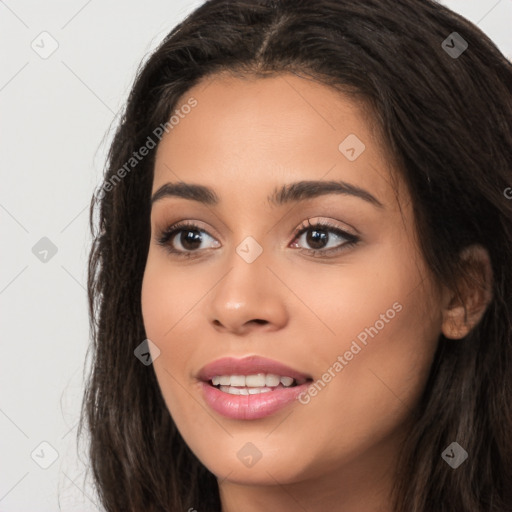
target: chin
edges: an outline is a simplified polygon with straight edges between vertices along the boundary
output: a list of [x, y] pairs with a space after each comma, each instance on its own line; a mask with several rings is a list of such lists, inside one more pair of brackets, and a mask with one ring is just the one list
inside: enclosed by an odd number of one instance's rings
[[240, 456], [242, 462], [236, 454], [232, 457], [224, 456], [220, 459], [214, 454], [210, 454], [206, 457], [201, 457], [200, 459], [203, 465], [220, 480], [227, 480], [233, 483], [244, 485], [270, 485], [275, 486], [277, 481], [280, 484], [297, 483], [304, 479], [306, 470], [304, 467], [297, 464], [296, 450], [290, 450], [290, 454], [281, 452], [278, 454], [264, 454], [257, 460], [243, 462], [244, 458], [243, 452]]

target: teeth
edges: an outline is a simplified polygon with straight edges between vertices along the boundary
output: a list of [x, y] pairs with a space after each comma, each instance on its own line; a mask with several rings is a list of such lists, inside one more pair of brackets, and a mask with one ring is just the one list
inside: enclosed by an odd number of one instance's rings
[[281, 384], [286, 387], [288, 387], [292, 385], [294, 381], [294, 379], [290, 377], [281, 377], [280, 380]]
[[276, 387], [280, 384], [285, 387], [290, 387], [296, 381], [292, 378], [287, 376], [280, 376], [273, 374], [266, 374], [260, 373], [258, 374], [250, 375], [246, 376], [242, 375], [230, 375], [216, 376], [212, 378], [212, 383], [214, 386], [229, 387], [253, 388]]
[[243, 386], [252, 387], [265, 387], [266, 383], [266, 379], [265, 374], [259, 374], [255, 375], [250, 375], [245, 377], [244, 381]]
[[265, 376], [266, 386], [271, 387], [275, 387], [279, 385], [280, 381], [280, 377], [276, 375], [270, 374], [269, 374]]
[[258, 394], [273, 391], [269, 388], [264, 387], [262, 388], [249, 388], [243, 387], [241, 388], [228, 386], [224, 386], [220, 385], [220, 390], [227, 393], [235, 395], [239, 395]]
[[[242, 388], [248, 390], [248, 394], [254, 394], [265, 393], [272, 390], [272, 389], [264, 387], [266, 388]], [[233, 389], [237, 389], [235, 388], [230, 388]], [[240, 394], [242, 394], [241, 392]]]
[[230, 377], [230, 383], [228, 383], [232, 386], [237, 386], [242, 387], [246, 385], [246, 380], [245, 376], [239, 375], [234, 375]]

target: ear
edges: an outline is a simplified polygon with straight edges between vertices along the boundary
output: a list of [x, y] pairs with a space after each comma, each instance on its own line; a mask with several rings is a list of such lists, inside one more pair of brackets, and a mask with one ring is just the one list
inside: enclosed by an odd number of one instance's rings
[[457, 339], [465, 337], [480, 321], [492, 298], [492, 286], [493, 278], [492, 267], [487, 250], [479, 245], [474, 245], [464, 249], [460, 254], [461, 263], [467, 270], [466, 274], [458, 284], [460, 296], [453, 291], [446, 291], [443, 299], [442, 324], [442, 333], [446, 338]]

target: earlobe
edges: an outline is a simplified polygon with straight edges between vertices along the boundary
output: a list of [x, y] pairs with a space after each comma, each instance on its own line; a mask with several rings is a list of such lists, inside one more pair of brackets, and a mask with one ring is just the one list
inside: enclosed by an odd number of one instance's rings
[[479, 245], [474, 245], [464, 249], [460, 255], [462, 264], [466, 269], [466, 273], [460, 280], [458, 284], [460, 295], [452, 291], [447, 295], [447, 299], [442, 312], [443, 317], [442, 326], [442, 332], [445, 337], [451, 339], [460, 339], [466, 336], [481, 320], [492, 298], [492, 290], [493, 274], [489, 255], [486, 249]]

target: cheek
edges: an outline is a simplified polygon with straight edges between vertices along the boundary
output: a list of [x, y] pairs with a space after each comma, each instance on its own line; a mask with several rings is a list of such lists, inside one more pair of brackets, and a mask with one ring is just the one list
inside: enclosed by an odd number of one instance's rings
[[157, 340], [168, 343], [172, 338], [173, 332], [181, 329], [188, 312], [191, 308], [204, 294], [208, 284], [201, 285], [204, 281], [197, 276], [197, 271], [186, 268], [179, 270], [170, 264], [164, 253], [160, 254], [158, 250], [151, 248], [149, 253], [142, 284], [141, 301], [142, 313], [147, 336], [151, 339], [151, 335]]
[[[299, 297], [307, 297], [307, 305], [318, 315], [309, 314], [301, 327], [307, 330], [309, 324], [310, 339], [315, 350], [311, 351], [312, 365], [322, 372], [330, 372], [336, 375], [317, 395], [326, 395], [332, 405], [354, 400], [351, 408], [371, 415], [373, 401], [401, 406], [400, 399], [410, 392], [412, 399], [416, 396], [428, 373], [441, 328], [441, 313], [438, 297], [427, 269], [408, 238], [397, 238], [395, 243], [382, 245], [370, 251], [361, 251], [345, 261], [344, 265], [337, 268], [318, 268], [308, 272], [308, 280], [295, 279], [294, 290]], [[333, 367], [339, 356], [344, 359], [337, 371]]]
[[185, 273], [173, 271], [171, 265], [165, 263], [165, 258], [154, 250], [150, 249], [142, 284], [141, 303], [144, 324], [147, 337], [157, 343], [162, 351], [162, 355], [169, 343], [175, 330], [180, 327], [180, 319], [185, 318], [187, 305], [191, 303], [194, 287], [190, 285], [186, 286]]
[[[178, 270], [170, 264], [165, 256], [150, 248], [142, 284], [141, 299], [142, 315], [147, 338], [159, 347], [160, 353], [153, 363], [153, 367], [166, 404], [173, 416], [181, 416], [187, 412], [190, 402], [182, 387], [190, 388], [191, 382], [190, 377], [195, 369], [190, 366], [195, 354], [202, 348], [195, 338], [198, 334], [193, 312], [194, 308], [212, 285], [212, 275], [204, 276], [204, 281], [197, 271], [188, 269]], [[189, 277], [192, 272], [194, 277]]]
[[[413, 260], [397, 259], [401, 264], [383, 266], [384, 259], [380, 258], [380, 266], [376, 261], [356, 271], [355, 266], [350, 273], [331, 284], [329, 290], [337, 289], [336, 301], [316, 296], [317, 307], [324, 303], [323, 314], [333, 332], [315, 345], [314, 355], [316, 367], [320, 369], [317, 381], [303, 401], [311, 417], [324, 418], [320, 430], [325, 433], [316, 447], [334, 464], [340, 452], [350, 453], [354, 448], [354, 439], [358, 439], [357, 450], [368, 448], [378, 439], [388, 435], [406, 420], [423, 391], [430, 369], [440, 331], [441, 316], [435, 293], [425, 276], [427, 271]], [[342, 432], [341, 436], [329, 436], [328, 432]]]

